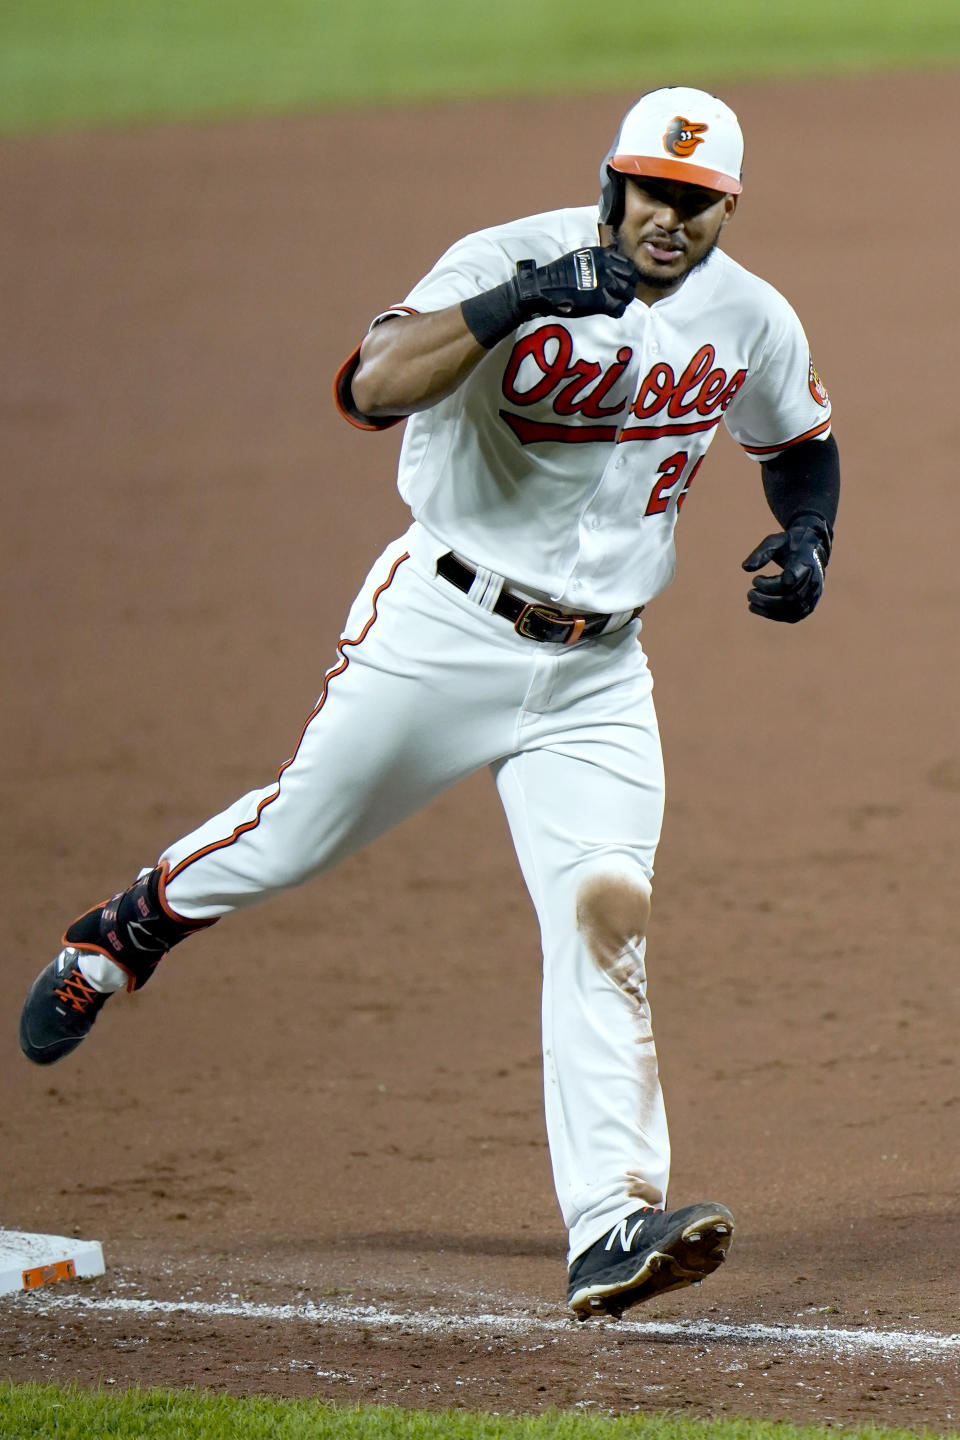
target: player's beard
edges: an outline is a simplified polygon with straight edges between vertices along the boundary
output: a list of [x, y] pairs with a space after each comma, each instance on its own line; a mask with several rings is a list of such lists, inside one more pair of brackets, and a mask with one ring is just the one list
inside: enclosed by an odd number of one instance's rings
[[673, 290], [702, 268], [707, 262], [717, 246], [719, 235], [719, 228], [707, 250], [689, 269], [679, 276], [667, 277], [663, 272], [647, 270], [638, 262], [635, 254], [630, 254], [623, 246], [619, 227], [614, 227], [612, 234], [614, 248], [632, 261], [639, 271], [642, 283], [652, 289]]

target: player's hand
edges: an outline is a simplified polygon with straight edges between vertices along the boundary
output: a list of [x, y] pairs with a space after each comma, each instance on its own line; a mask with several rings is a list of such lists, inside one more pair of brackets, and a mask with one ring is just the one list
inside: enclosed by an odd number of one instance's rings
[[757, 571], [772, 563], [782, 566], [780, 575], [756, 576], [748, 594], [749, 609], [754, 613], [776, 621], [795, 624], [810, 614], [821, 597], [824, 586], [824, 573], [829, 555], [829, 542], [819, 530], [800, 523], [792, 526], [784, 532], [768, 536], [742, 563], [742, 568], [749, 572]]
[[633, 298], [640, 276], [632, 261], [614, 250], [600, 246], [572, 251], [540, 267], [533, 258], [517, 261], [515, 274], [501, 285], [464, 300], [460, 306], [464, 322], [481, 346], [490, 349], [523, 323], [542, 316], [582, 316], [604, 314], [620, 318]]
[[640, 276], [632, 261], [615, 250], [600, 246], [572, 251], [539, 268], [532, 260], [518, 262], [516, 279], [519, 304], [524, 319], [545, 315], [574, 316], [605, 314], [619, 318], [633, 299]]

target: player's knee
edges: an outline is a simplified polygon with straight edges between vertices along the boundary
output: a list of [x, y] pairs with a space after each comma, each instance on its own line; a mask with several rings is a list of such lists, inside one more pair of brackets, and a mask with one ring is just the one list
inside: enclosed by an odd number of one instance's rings
[[577, 892], [577, 924], [593, 956], [604, 969], [609, 969], [628, 947], [639, 943], [645, 935], [651, 911], [651, 885], [644, 873], [638, 870], [635, 875], [593, 873], [581, 883]]

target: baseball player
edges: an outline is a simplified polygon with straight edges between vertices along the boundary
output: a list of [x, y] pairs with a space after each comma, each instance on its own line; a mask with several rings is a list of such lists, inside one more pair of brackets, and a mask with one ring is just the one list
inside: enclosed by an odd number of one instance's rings
[[784, 298], [716, 247], [740, 196], [743, 142], [735, 114], [711, 94], [673, 87], [645, 95], [631, 108], [601, 166], [600, 204], [544, 213], [472, 234], [453, 245], [401, 303], [379, 314], [335, 381], [339, 405], [350, 422], [372, 432], [407, 419], [397, 478], [413, 523], [376, 561], [352, 606], [316, 706], [274, 783], [250, 793], [170, 847], [127, 888], [76, 919], [24, 1002], [21, 1048], [40, 1065], [62, 1058], [84, 1038], [111, 992], [142, 987], [168, 949], [222, 916], [321, 873], [482, 765], [492, 772], [541, 929], [544, 966], [542, 1028], [546, 1124], [557, 1194], [569, 1237], [569, 1305], [578, 1317], [609, 1313], [704, 1278], [724, 1260], [734, 1232], [730, 1210], [713, 1201], [666, 1210], [670, 1149], [646, 988], [645, 939], [663, 804], [663, 772], [650, 673], [641, 643], [641, 613], [674, 576], [674, 528], [720, 423], [756, 462], [777, 529], [746, 558], [751, 612], [791, 624], [809, 615], [822, 594], [840, 487], [828, 396], [815, 371], [802, 325]]

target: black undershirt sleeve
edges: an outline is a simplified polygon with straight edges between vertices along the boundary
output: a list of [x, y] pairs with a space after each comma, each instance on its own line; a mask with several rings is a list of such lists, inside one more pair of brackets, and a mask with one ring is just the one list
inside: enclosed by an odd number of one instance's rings
[[800, 519], [822, 533], [829, 553], [838, 506], [840, 487], [839, 453], [835, 439], [831, 435], [824, 439], [811, 439], [792, 446], [773, 459], [761, 463], [764, 492], [771, 511], [785, 530]]

